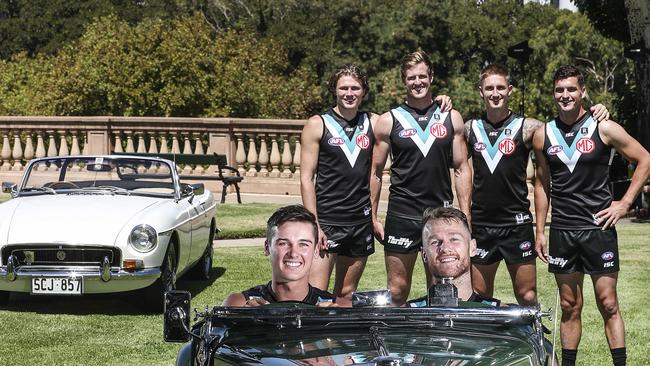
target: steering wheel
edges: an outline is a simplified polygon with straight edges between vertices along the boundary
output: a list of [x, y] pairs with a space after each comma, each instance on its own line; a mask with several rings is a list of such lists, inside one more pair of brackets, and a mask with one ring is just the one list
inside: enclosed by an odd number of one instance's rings
[[79, 186], [74, 183], [65, 181], [59, 181], [55, 182], [50, 182], [46, 183], [42, 186], [47, 187], [54, 189], [76, 189], [80, 188]]

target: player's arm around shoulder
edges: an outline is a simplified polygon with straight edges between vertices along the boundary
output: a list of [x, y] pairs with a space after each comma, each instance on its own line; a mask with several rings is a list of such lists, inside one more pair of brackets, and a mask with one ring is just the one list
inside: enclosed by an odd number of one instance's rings
[[390, 135], [393, 125], [393, 120], [391, 112], [387, 112], [376, 118], [373, 128], [375, 139], [375, 143], [373, 147], [371, 168], [369, 180], [371, 207], [374, 234], [379, 240], [383, 240], [383, 225], [379, 222], [378, 213], [379, 202], [381, 193], [383, 172], [386, 162], [390, 152]]
[[454, 135], [452, 151], [456, 193], [460, 209], [470, 218], [470, 211], [472, 188], [472, 176], [471, 167], [468, 161], [468, 155], [466, 133], [466, 124], [458, 111], [452, 109], [451, 114], [451, 118], [454, 129]]
[[545, 130], [544, 125], [533, 131], [532, 145], [535, 156], [536, 167], [535, 168], [534, 193], [535, 214], [536, 220], [535, 248], [538, 256], [544, 263], [548, 263], [548, 254], [545, 235], [545, 225], [549, 207], [550, 173], [548, 163], [543, 151], [545, 138]]
[[601, 140], [607, 145], [611, 146], [632, 163], [637, 164], [627, 191], [620, 201], [613, 201], [610, 207], [597, 213], [596, 217], [604, 230], [613, 225], [622, 217], [626, 215], [630, 208], [635, 198], [649, 177], [650, 173], [650, 155], [646, 149], [636, 140], [632, 137], [616, 122], [609, 120], [599, 122], [599, 132]]

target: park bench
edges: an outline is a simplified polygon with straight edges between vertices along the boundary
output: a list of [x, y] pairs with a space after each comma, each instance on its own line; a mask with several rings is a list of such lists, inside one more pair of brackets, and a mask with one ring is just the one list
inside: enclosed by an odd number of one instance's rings
[[[212, 180], [221, 181], [223, 184], [221, 199], [221, 203], [225, 203], [225, 198], [227, 193], [227, 189], [231, 184], [235, 187], [238, 203], [241, 203], [240, 189], [238, 183], [244, 180], [237, 169], [227, 165], [227, 160], [225, 155], [215, 154], [207, 154], [203, 155], [197, 154], [178, 154], [160, 153], [156, 154], [146, 153], [118, 153], [114, 152], [113, 155], [125, 155], [147, 157], [157, 157], [173, 161], [178, 165], [183, 165], [187, 164], [192, 165], [213, 166], [217, 166], [218, 170], [216, 175], [211, 174], [199, 175], [179, 175], [180, 180]], [[235, 175], [224, 175], [224, 170], [233, 172]]]

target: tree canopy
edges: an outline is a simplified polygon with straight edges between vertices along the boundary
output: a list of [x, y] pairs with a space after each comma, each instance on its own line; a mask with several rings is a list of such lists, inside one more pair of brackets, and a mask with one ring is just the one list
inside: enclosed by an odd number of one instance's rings
[[[405, 95], [398, 71], [402, 56], [419, 48], [429, 53], [435, 65], [434, 94], [450, 94], [456, 107], [467, 119], [484, 111], [477, 89], [478, 73], [487, 63], [498, 62], [508, 65], [516, 87], [526, 83], [525, 114], [547, 120], [555, 114], [551, 98], [551, 77], [559, 64], [574, 63], [584, 71], [592, 100], [609, 105], [618, 121], [633, 121], [633, 112], [624, 106], [634, 97], [633, 64], [622, 57], [623, 46], [620, 41], [600, 33], [586, 15], [532, 3], [521, 6], [516, 0], [497, 1], [407, 0], [400, 2], [377, 0], [166, 0], [154, 2], [131, 0], [92, 0], [81, 2], [54, 0], [10, 0], [0, 5], [0, 114], [204, 116], [303, 118], [328, 107], [332, 102], [325, 85], [330, 72], [342, 63], [357, 63], [369, 73], [371, 89], [363, 108], [380, 113], [402, 101]], [[527, 39], [534, 50], [530, 63], [522, 66], [507, 56], [507, 47]], [[516, 109], [522, 94], [517, 87], [511, 106]], [[589, 15], [596, 11], [588, 1], [582, 7]]]

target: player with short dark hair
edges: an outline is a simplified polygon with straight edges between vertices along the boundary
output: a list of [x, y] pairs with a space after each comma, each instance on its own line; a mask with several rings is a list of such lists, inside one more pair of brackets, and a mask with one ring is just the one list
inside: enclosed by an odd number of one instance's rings
[[320, 306], [331, 306], [335, 297], [328, 292], [312, 286], [308, 283], [313, 258], [318, 249], [316, 245], [318, 234], [318, 228], [315, 216], [301, 205], [291, 205], [279, 209], [268, 219], [265, 246], [265, 255], [270, 256], [272, 269], [272, 280], [266, 284], [256, 286], [242, 292], [230, 294], [224, 302], [224, 306], [257, 306], [271, 303], [288, 301], [305, 303]]
[[[560, 115], [535, 133], [533, 143], [537, 164], [537, 176], [535, 184], [536, 230], [536, 250], [540, 259], [549, 265], [549, 272], [554, 273], [559, 290], [562, 313], [560, 330], [562, 347], [562, 365], [574, 365], [582, 331], [581, 316], [583, 301], [582, 287], [585, 273], [591, 276], [598, 308], [604, 321], [605, 332], [615, 365], [624, 365], [626, 361], [624, 322], [618, 305], [617, 286], [619, 267], [619, 256], [615, 224], [626, 215], [650, 173], [650, 154], [618, 124], [610, 120], [599, 122], [582, 106], [587, 94], [583, 76], [575, 66], [562, 66], [555, 72], [553, 94]], [[613, 201], [609, 186], [609, 164], [613, 148], [636, 166], [629, 188], [620, 201]], [[547, 251], [544, 226], [549, 204], [549, 195], [552, 205], [552, 217]]]

